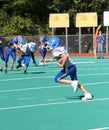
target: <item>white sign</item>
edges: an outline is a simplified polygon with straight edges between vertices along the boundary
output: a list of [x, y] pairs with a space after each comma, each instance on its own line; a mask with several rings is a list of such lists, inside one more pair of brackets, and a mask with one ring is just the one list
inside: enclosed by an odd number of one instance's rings
[[103, 16], [104, 17], [103, 20], [104, 26], [109, 26], [109, 11], [104, 11]]

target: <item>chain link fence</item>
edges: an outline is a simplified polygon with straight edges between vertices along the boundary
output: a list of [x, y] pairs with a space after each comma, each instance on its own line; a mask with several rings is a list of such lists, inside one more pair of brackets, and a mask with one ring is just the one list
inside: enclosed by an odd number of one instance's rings
[[[93, 53], [93, 34], [82, 34], [81, 37], [81, 53]], [[77, 35], [68, 35], [68, 52], [71, 53], [79, 53], [79, 36]], [[39, 37], [37, 36], [24, 36], [25, 40], [28, 42], [35, 42], [37, 46], [37, 48], [36, 52], [38, 53], [39, 39]], [[65, 46], [66, 48], [66, 36], [64, 35], [57, 35], [61, 40], [62, 46]], [[9, 39], [10, 41], [12, 37], [6, 37], [2, 38], [4, 39], [4, 45], [3, 43], [4, 48], [6, 47], [9, 41]], [[107, 40], [104, 40], [104, 54], [106, 51], [106, 43], [105, 41]], [[104, 38], [106, 39], [106, 37], [104, 34]], [[48, 36], [48, 40], [49, 38], [51, 36]], [[109, 48], [108, 49], [109, 51]]]

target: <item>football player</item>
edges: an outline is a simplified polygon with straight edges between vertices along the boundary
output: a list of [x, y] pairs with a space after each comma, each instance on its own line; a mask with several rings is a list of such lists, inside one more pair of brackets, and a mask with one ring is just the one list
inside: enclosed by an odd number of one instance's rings
[[[21, 44], [23, 44], [27, 43], [21, 34], [17, 36], [18, 40], [18, 43], [19, 47], [23, 45]], [[29, 52], [31, 53], [31, 57], [34, 65], [37, 66], [38, 65], [35, 59], [34, 52]]]
[[[25, 42], [24, 40], [20, 41], [21, 45], [20, 47], [19, 45], [20, 50], [22, 53], [22, 54], [19, 58], [17, 62], [18, 62], [18, 64], [16, 68], [17, 70], [19, 67], [23, 67], [24, 69], [24, 74], [28, 73], [27, 72], [27, 69], [29, 65], [31, 56], [31, 52], [33, 52], [33, 54], [36, 50], [36, 44], [34, 42], [26, 43]], [[23, 62], [23, 63], [22, 64], [22, 62]]]
[[[76, 72], [76, 68], [75, 64], [71, 61], [69, 56], [68, 53], [64, 47], [61, 47], [61, 42], [60, 38], [56, 37], [57, 36], [52, 36], [48, 41], [48, 50], [52, 50], [52, 53], [55, 58], [58, 62], [57, 63], [58, 66], [63, 68], [62, 70], [58, 72], [54, 79], [56, 83], [57, 82], [67, 84], [71, 84], [72, 88], [73, 87], [75, 93], [78, 89], [79, 88], [80, 88], [84, 94], [84, 97], [82, 97], [82, 100], [87, 100], [92, 99], [92, 96], [84, 87], [78, 80]], [[64, 78], [68, 76], [70, 76], [71, 80], [65, 79], [67, 78]], [[61, 62], [59, 62], [60, 60], [61, 58]]]
[[44, 63], [44, 59], [46, 55], [47, 51], [46, 49], [47, 43], [47, 36], [44, 34], [42, 34], [39, 41], [40, 45], [39, 47], [39, 51], [41, 56], [40, 65], [43, 65]]
[[4, 69], [5, 73], [7, 73], [7, 69], [9, 58], [10, 55], [12, 57], [12, 61], [10, 67], [11, 70], [13, 70], [13, 68], [16, 58], [16, 49], [18, 49], [18, 41], [17, 37], [14, 37], [9, 41], [8, 46], [5, 51], [5, 64]]

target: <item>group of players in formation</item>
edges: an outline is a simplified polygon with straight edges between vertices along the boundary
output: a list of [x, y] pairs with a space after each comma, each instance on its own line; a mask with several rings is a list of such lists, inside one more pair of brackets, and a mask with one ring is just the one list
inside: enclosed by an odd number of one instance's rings
[[[65, 47], [61, 46], [61, 42], [60, 38], [56, 36], [51, 36], [47, 41], [47, 37], [44, 33], [40, 38], [39, 43], [40, 43], [39, 47], [39, 51], [41, 55], [41, 58], [40, 65], [43, 65], [45, 61], [46, 62], [57, 61], [57, 65], [58, 67], [62, 67], [62, 71], [61, 69], [56, 75], [54, 79], [55, 81], [55, 82], [67, 84], [71, 84], [71, 85], [74, 90], [74, 92], [77, 92], [78, 88], [84, 93], [84, 96], [80, 99], [85, 100], [90, 100], [93, 98], [92, 94], [88, 92], [84, 86], [78, 80], [76, 72], [76, 68], [75, 64], [71, 61], [68, 53]], [[27, 43], [22, 35], [19, 35], [14, 38], [12, 38], [8, 44], [8, 46], [5, 51], [5, 56], [4, 54], [2, 46], [2, 37], [0, 37], [0, 54], [1, 58], [4, 62], [4, 70], [5, 74], [7, 74], [7, 70], [9, 58], [10, 54], [12, 57], [12, 61], [10, 67], [11, 70], [13, 70], [13, 67], [16, 60], [16, 49], [20, 51], [22, 53], [20, 57], [19, 57], [17, 62], [18, 64], [16, 67], [17, 70], [19, 67], [23, 67], [24, 69], [24, 74], [28, 73], [27, 72], [27, 69], [29, 65], [31, 57], [32, 59], [34, 64], [37, 65], [37, 64], [34, 57], [34, 53], [36, 50], [36, 43], [32, 42]], [[51, 51], [53, 58], [49, 59], [45, 59], [45, 58], [47, 51]], [[70, 76], [71, 80], [64, 78], [68, 76]], [[0, 69], [2, 70], [2, 66]]]
[[[27, 69], [29, 65], [31, 57], [32, 59], [34, 64], [37, 65], [36, 61], [35, 60], [34, 53], [36, 50], [36, 44], [35, 42], [31, 42], [27, 43], [22, 35], [17, 35], [19, 36], [14, 37], [8, 42], [8, 46], [6, 48], [4, 52], [2, 44], [3, 44], [3, 40], [1, 36], [0, 37], [0, 53], [1, 59], [4, 63], [4, 70], [5, 74], [7, 74], [7, 70], [9, 58], [10, 56], [12, 57], [12, 61], [10, 67], [11, 70], [13, 70], [14, 64], [16, 60], [16, 50], [20, 51], [21, 52], [21, 56], [19, 58], [17, 62], [18, 62], [18, 66], [17, 64], [16, 69], [20, 68], [18, 67], [24, 67], [24, 71], [25, 75], [27, 73]], [[41, 44], [39, 48], [39, 50], [41, 54], [41, 58], [42, 58], [41, 61], [40, 65], [42, 65], [44, 61], [42, 59], [44, 59], [45, 56], [47, 51], [46, 50], [43, 45], [45, 45], [47, 40], [47, 37], [44, 33], [40, 38], [40, 39], [39, 43]], [[3, 71], [2, 65], [0, 65], [0, 70]]]

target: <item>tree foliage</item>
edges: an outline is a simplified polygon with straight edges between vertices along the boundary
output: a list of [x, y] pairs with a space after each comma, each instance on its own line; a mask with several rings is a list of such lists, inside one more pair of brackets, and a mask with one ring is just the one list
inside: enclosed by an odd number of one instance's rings
[[[27, 35], [38, 35], [44, 32], [48, 34], [51, 34], [51, 30], [49, 27], [49, 14], [52, 13], [69, 13], [70, 19], [70, 23], [69, 34], [75, 34], [77, 33], [77, 29], [75, 26], [75, 21], [76, 13], [85, 12], [97, 12], [98, 16], [98, 23], [101, 24], [102, 24], [103, 20], [103, 11], [106, 9], [108, 9], [109, 2], [106, 0], [62, 0], [18, 0], [0, 0], [0, 35], [7, 36], [20, 34]], [[64, 29], [60, 28], [62, 29], [56, 29], [55, 32], [57, 34], [63, 34], [65, 33]], [[84, 29], [85, 34], [86, 33], [90, 33], [91, 32], [87, 29]]]

